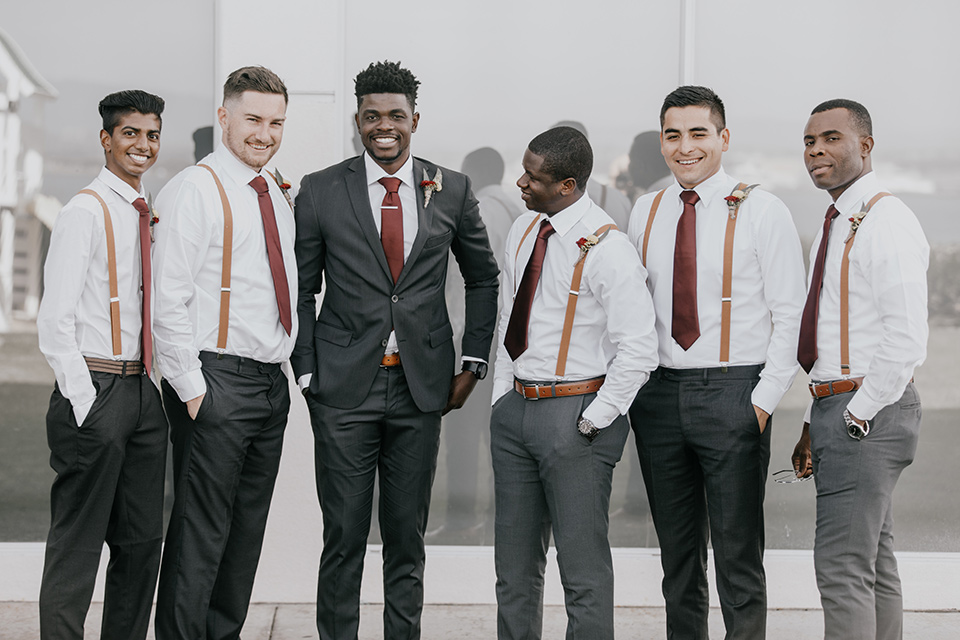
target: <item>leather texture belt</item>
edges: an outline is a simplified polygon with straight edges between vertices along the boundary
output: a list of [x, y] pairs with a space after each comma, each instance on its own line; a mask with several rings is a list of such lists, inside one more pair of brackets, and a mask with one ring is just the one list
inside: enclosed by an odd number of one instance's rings
[[536, 400], [544, 398], [562, 397], [582, 395], [598, 391], [604, 382], [605, 376], [574, 382], [545, 382], [541, 383], [531, 382], [524, 383], [515, 378], [514, 385], [514, 390], [528, 400]]
[[856, 377], [821, 383], [823, 384], [809, 384], [808, 387], [813, 398], [821, 398], [839, 394], [852, 392], [860, 387], [863, 381], [863, 377]]
[[399, 366], [401, 365], [399, 353], [394, 353], [390, 354], [383, 355], [380, 366], [387, 368]]
[[105, 359], [89, 357], [83, 357], [90, 371], [120, 375], [122, 377], [134, 375], [142, 375], [144, 371], [144, 367], [142, 361], [128, 361]]

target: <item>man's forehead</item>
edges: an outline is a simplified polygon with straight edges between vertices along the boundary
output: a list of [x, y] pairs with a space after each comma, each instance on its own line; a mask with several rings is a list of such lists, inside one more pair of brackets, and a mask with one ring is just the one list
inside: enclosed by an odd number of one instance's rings
[[806, 128], [806, 134], [811, 135], [817, 135], [825, 132], [838, 130], [849, 131], [853, 129], [853, 121], [851, 113], [845, 108], [840, 107], [812, 114], [808, 120]]

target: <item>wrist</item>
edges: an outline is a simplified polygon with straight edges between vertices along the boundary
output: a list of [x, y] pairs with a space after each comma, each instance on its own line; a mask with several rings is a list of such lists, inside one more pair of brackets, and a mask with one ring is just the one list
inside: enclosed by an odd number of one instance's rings
[[486, 377], [488, 369], [487, 363], [475, 360], [465, 360], [462, 364], [461, 372], [469, 372], [473, 373], [477, 380], [482, 380]]

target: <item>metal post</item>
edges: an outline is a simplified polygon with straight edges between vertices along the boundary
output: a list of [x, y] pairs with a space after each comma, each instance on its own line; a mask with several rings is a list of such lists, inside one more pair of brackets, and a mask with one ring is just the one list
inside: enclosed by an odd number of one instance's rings
[[694, 84], [695, 34], [696, 0], [681, 0], [680, 19], [680, 45], [679, 68], [679, 85], [685, 85]]

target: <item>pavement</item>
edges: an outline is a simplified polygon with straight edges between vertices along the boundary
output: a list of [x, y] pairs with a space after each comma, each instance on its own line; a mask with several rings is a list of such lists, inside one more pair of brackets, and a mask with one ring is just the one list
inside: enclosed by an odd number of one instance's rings
[[[488, 640], [496, 637], [496, 607], [492, 605], [426, 605], [422, 620], [422, 640]], [[315, 608], [313, 604], [256, 604], [251, 607], [242, 635], [243, 640], [291, 640], [314, 639], [318, 637], [314, 622]], [[769, 611], [767, 637], [771, 639], [812, 640], [822, 637], [822, 612], [818, 610], [775, 609]], [[960, 611], [940, 612], [906, 612], [904, 620], [904, 640], [955, 640], [960, 632]], [[620, 639], [661, 638], [665, 636], [665, 614], [663, 608], [631, 607], [618, 607], [615, 612], [615, 632]], [[36, 602], [0, 602], [0, 640], [34, 640], [40, 636]], [[383, 605], [368, 604], [361, 606], [360, 640], [383, 639], [380, 623]], [[566, 622], [563, 606], [548, 606], [544, 608], [543, 639], [563, 638]], [[86, 626], [85, 640], [97, 640], [103, 605], [95, 602], [91, 607]], [[710, 611], [710, 640], [723, 639], [723, 625], [720, 610], [713, 607]], [[152, 626], [147, 635], [148, 640], [154, 640]]]

